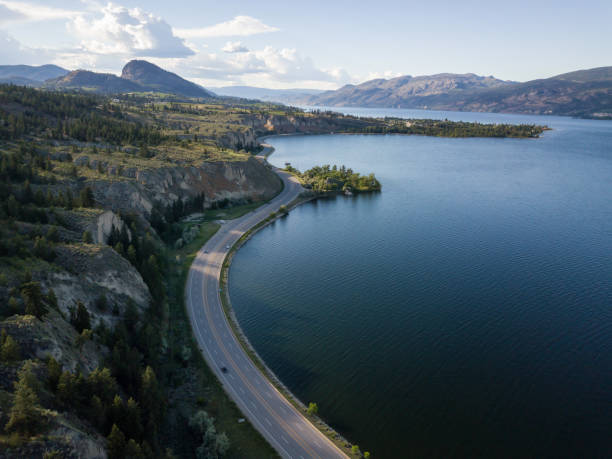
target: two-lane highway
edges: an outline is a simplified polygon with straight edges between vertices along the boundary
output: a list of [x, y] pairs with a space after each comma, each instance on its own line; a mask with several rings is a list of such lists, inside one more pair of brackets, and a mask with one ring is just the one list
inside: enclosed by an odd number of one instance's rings
[[200, 250], [190, 269], [186, 287], [186, 304], [195, 338], [207, 362], [222, 383], [226, 391], [245, 415], [278, 452], [283, 458], [344, 458], [348, 457], [304, 417], [270, 382], [253, 363], [240, 345], [229, 324], [222, 307], [219, 282], [223, 260], [232, 245], [249, 229], [297, 197], [303, 189], [293, 177], [281, 171], [276, 171], [285, 184], [283, 191], [271, 201], [240, 218], [226, 221]]

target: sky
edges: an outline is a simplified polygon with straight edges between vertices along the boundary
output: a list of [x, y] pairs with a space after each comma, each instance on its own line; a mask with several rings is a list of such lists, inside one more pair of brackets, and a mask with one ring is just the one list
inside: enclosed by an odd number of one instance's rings
[[402, 75], [427, 75], [445, 72], [490, 75], [506, 80], [525, 81], [581, 69], [612, 65], [612, 0], [554, 1], [435, 1], [387, 0], [383, 2], [333, 0], [285, 1], [247, 0], [118, 0], [114, 2], [91, 0], [0, 0], [0, 64], [56, 64], [71, 70], [80, 68], [118, 74], [125, 63], [134, 58], [145, 59], [207, 87], [243, 85], [277, 88], [311, 88], [330, 89], [375, 78], [389, 78]]

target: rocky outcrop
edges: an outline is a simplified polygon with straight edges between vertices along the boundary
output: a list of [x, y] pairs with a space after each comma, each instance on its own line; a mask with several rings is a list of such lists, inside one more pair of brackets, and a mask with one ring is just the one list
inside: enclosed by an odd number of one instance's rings
[[[113, 228], [115, 228], [120, 231], [124, 228], [125, 224], [121, 218], [112, 211], [106, 211], [99, 215], [95, 222], [95, 231], [90, 232], [93, 234], [94, 243], [99, 244], [103, 244], [107, 242]], [[131, 231], [127, 228], [128, 236]]]
[[[151, 298], [149, 291], [141, 276], [133, 266], [110, 247], [106, 246], [90, 246], [85, 250], [78, 246], [66, 246], [57, 246], [56, 251], [58, 255], [55, 263], [65, 269], [48, 274], [48, 282], [53, 288], [57, 297], [60, 310], [67, 314], [70, 307], [74, 306], [76, 300], [83, 302], [87, 307], [95, 323], [101, 319], [108, 323], [113, 323], [117, 319], [113, 311], [115, 304], [121, 313], [124, 310], [129, 300], [144, 310], [149, 305]], [[106, 309], [101, 310], [96, 306], [96, 302], [103, 294], [107, 301]]]
[[242, 199], [255, 200], [269, 199], [279, 192], [281, 184], [276, 175], [254, 157], [250, 157], [244, 161], [219, 161], [203, 162], [200, 166], [164, 168], [134, 171], [134, 180], [124, 181], [98, 181], [89, 183], [94, 192], [95, 198], [103, 207], [116, 211], [134, 211], [148, 214], [156, 200], [168, 205], [177, 200], [204, 194], [206, 203], [227, 199], [238, 200]]
[[75, 345], [77, 334], [76, 330], [56, 311], [50, 310], [42, 321], [31, 315], [17, 315], [10, 317], [3, 322], [2, 328], [15, 339], [19, 342], [22, 358], [31, 358], [44, 359], [50, 355], [62, 364], [64, 368], [72, 372], [83, 371], [86, 375], [102, 364], [103, 356], [100, 352], [97, 345], [91, 342], [86, 342], [80, 350]]

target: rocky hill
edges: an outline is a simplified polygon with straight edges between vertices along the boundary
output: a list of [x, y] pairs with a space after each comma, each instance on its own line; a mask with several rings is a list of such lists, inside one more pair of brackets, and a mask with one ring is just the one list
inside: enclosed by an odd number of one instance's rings
[[106, 94], [115, 94], [139, 92], [156, 92], [196, 98], [209, 98], [214, 97], [213, 93], [192, 82], [186, 80], [175, 74], [162, 69], [155, 65], [143, 60], [132, 60], [125, 65], [120, 76], [104, 73], [99, 73], [86, 70], [77, 70], [62, 76], [45, 81], [43, 85], [46, 89], [63, 90], [73, 90]]
[[443, 94], [453, 91], [461, 91], [514, 85], [513, 83], [499, 80], [491, 76], [485, 77], [472, 74], [454, 74], [444, 73], [430, 76], [403, 76], [391, 79], [377, 79], [368, 81], [358, 85], [347, 85], [335, 91], [328, 91], [308, 99], [309, 104], [326, 106], [403, 107], [411, 99], [427, 96]]
[[200, 86], [144, 60], [132, 60], [125, 65], [122, 71], [121, 78], [137, 83], [151, 91], [157, 91], [166, 93], [177, 94], [189, 97], [204, 98], [209, 98], [214, 96], [214, 94]]
[[471, 74], [464, 75], [444, 74], [421, 77], [400, 77], [389, 80], [380, 79], [371, 81], [358, 85], [348, 85], [335, 91], [331, 91], [304, 99], [305, 104], [321, 106], [348, 106], [414, 108], [445, 110], [565, 115], [583, 117], [612, 117], [612, 66], [586, 70], [582, 70], [548, 78], [520, 83], [502, 81], [491, 77], [483, 77]]
[[75, 70], [64, 76], [46, 81], [42, 86], [49, 89], [64, 90], [79, 90], [107, 94], [122, 93], [144, 91], [143, 87], [137, 83], [116, 76], [112, 74], [100, 73], [84, 70]]

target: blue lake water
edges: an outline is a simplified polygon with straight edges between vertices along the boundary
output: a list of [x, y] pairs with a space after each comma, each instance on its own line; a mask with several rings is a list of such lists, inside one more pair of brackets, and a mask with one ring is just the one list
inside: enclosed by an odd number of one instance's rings
[[353, 114], [548, 124], [553, 129], [538, 139], [451, 139], [411, 136], [302, 136], [269, 138], [276, 151], [269, 159], [275, 166], [289, 162], [301, 171], [318, 164], [344, 164], [362, 173], [375, 172], [384, 189], [378, 194], [331, 198], [303, 205], [253, 237], [235, 256], [230, 273], [230, 295], [239, 321], [251, 342], [273, 371], [303, 402], [317, 401], [322, 417], [375, 457], [603, 457], [612, 455], [612, 122], [550, 117], [373, 109], [343, 109]]

